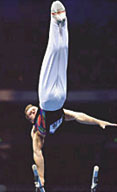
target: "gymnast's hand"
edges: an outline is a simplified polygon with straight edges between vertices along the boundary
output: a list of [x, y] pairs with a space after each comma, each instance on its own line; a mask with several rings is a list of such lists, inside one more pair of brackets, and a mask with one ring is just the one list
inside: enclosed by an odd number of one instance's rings
[[104, 129], [108, 126], [117, 126], [117, 124], [104, 121], [100, 121], [99, 126], [103, 129]]

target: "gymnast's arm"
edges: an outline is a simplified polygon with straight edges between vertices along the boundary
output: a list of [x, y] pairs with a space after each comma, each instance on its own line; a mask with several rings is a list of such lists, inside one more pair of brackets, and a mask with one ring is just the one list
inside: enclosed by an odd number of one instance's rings
[[32, 129], [31, 133], [32, 141], [33, 157], [35, 163], [37, 167], [37, 170], [41, 181], [42, 187], [44, 184], [44, 159], [42, 151], [42, 148], [44, 144], [44, 137], [42, 137], [40, 133], [38, 132], [40, 131], [35, 131], [35, 126], [33, 126]]
[[65, 109], [62, 110], [64, 110], [65, 118], [66, 121], [76, 120], [78, 122], [83, 124], [98, 125], [102, 128], [104, 129], [106, 126], [117, 126], [117, 124], [112, 123], [98, 119], [97, 119], [86, 114], [81, 112], [77, 112]]

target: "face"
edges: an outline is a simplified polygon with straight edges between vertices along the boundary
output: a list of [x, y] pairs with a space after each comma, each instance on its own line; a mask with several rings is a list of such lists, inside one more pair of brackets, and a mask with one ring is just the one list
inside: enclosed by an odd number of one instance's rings
[[27, 119], [32, 123], [34, 123], [34, 121], [38, 108], [36, 106], [32, 106], [31, 109], [30, 107], [26, 113]]

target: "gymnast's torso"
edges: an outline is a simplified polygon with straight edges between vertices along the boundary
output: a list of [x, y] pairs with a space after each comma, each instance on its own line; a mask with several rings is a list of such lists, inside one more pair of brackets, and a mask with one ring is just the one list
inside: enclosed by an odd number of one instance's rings
[[39, 131], [41, 135], [45, 136], [50, 133], [50, 134], [54, 134], [55, 132], [60, 126], [63, 123], [64, 119], [64, 112], [62, 107], [61, 109], [54, 111], [46, 111], [40, 108], [39, 107], [34, 121], [33, 127], [34, 125], [35, 129], [35, 133], [37, 131]]

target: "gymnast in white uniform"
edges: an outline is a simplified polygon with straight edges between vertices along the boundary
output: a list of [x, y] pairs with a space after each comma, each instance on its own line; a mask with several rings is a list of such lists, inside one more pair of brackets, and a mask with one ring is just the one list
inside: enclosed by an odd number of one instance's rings
[[68, 121], [75, 120], [81, 123], [87, 124], [98, 125], [104, 129], [107, 125], [112, 126], [117, 126], [117, 124], [110, 123], [106, 121], [100, 120], [92, 117], [86, 114], [81, 112], [77, 112], [66, 109], [63, 108], [66, 99], [67, 91], [67, 76], [68, 54], [68, 24], [67, 20], [65, 7], [63, 5], [60, 1], [56, 1], [52, 3], [51, 10], [51, 17], [48, 43], [45, 55], [42, 64], [39, 80], [38, 95], [39, 93], [39, 106], [35, 106], [30, 103], [25, 109], [25, 113], [26, 117], [33, 125], [31, 132], [33, 152], [33, 157], [36, 164], [42, 185], [44, 185], [44, 160], [42, 152], [42, 148], [47, 134], [53, 134], [58, 128], [64, 120]]

